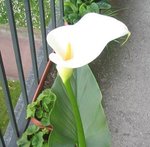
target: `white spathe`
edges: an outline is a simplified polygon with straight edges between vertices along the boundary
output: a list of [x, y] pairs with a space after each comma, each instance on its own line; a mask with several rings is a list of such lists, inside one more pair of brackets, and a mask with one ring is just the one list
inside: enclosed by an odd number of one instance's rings
[[[72, 25], [63, 26], [55, 29], [50, 32], [47, 37], [48, 44], [50, 45], [55, 52], [56, 53], [51, 53], [49, 56], [50, 60], [52, 61], [60, 67], [67, 68], [77, 68], [85, 65], [91, 62], [100, 55], [107, 43], [113, 40], [130, 33], [126, 25], [120, 21], [114, 18], [95, 13], [88, 13], [79, 20], [76, 24]], [[64, 60], [64, 58], [68, 44], [70, 44], [73, 56], [68, 60]]]

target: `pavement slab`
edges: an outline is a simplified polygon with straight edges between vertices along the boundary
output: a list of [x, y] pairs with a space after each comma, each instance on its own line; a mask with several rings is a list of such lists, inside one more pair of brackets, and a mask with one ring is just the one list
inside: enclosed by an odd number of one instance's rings
[[101, 88], [103, 96], [103, 104], [107, 118], [112, 137], [112, 147], [150, 147], [150, 83], [150, 25], [150, 10], [149, 8], [150, 4], [149, 0], [142, 0], [144, 1], [136, 0], [113, 0], [113, 6], [120, 8], [125, 8], [124, 10], [120, 11], [119, 20], [122, 20], [128, 27], [132, 34], [130, 39], [125, 45], [121, 47], [117, 44], [113, 43], [109, 44], [107, 48], [103, 51], [99, 58], [94, 61], [91, 65], [93, 71]]
[[[15, 54], [14, 53], [12, 41], [10, 32], [9, 27], [8, 27], [4, 25], [2, 26], [0, 26], [0, 48], [2, 55], [4, 65], [6, 73], [8, 79], [18, 79], [18, 72], [15, 58]], [[19, 28], [18, 31], [18, 38], [20, 50], [20, 52], [22, 60], [23, 68], [25, 77], [28, 77], [28, 75], [31, 70], [32, 66], [31, 55], [29, 42], [27, 30], [24, 28]], [[38, 36], [36, 32], [35, 41], [36, 51], [38, 55], [38, 51], [41, 45], [41, 39], [39, 34], [38, 32]]]

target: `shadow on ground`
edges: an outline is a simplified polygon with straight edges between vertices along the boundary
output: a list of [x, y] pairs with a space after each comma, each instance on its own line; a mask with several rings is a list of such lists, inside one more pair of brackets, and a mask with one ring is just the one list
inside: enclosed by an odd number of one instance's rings
[[123, 21], [128, 27], [132, 34], [130, 40], [122, 47], [116, 44], [109, 44], [109, 47], [105, 49], [99, 57], [90, 65], [96, 77], [101, 89], [103, 96], [103, 104], [108, 121], [109, 126], [112, 136], [112, 147], [150, 147], [150, 97], [150, 85], [149, 87], [150, 79], [150, 44], [149, 46], [150, 31], [149, 26], [150, 28], [150, 16], [149, 1], [147, 0], [140, 1], [132, 0], [128, 0], [120, 1], [122, 0], [117, 0], [113, 2], [119, 7], [128, 9], [121, 11], [119, 19]]

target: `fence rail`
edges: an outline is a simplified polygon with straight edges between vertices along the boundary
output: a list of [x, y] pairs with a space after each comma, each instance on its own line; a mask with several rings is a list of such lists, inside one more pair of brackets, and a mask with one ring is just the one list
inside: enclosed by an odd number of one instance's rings
[[[48, 55], [50, 51], [46, 41], [46, 35], [47, 33], [45, 19], [45, 12], [44, 7], [43, 0], [38, 0], [39, 9], [40, 23], [41, 34], [42, 38], [41, 43], [42, 41], [41, 52], [43, 53], [43, 57], [41, 62], [39, 64], [38, 60], [39, 60], [37, 56], [36, 55], [36, 51], [34, 35], [32, 19], [32, 15], [30, 5], [30, 1], [28, 0], [24, 0], [24, 5], [26, 16], [25, 20], [26, 18], [30, 48], [32, 63], [32, 67], [31, 78], [29, 75], [29, 79], [33, 79], [33, 83], [29, 80], [25, 81], [24, 71], [22, 63], [21, 52], [19, 44], [17, 32], [14, 15], [13, 8], [12, 0], [5, 0], [5, 2], [9, 24], [13, 46], [15, 57], [16, 62], [18, 71], [19, 79], [21, 87], [21, 95], [19, 99], [21, 99], [22, 98], [24, 102], [22, 110], [23, 111], [25, 110], [27, 105], [31, 100], [39, 81], [41, 73], [43, 72], [40, 67], [44, 62], [44, 66], [45, 66], [48, 60]], [[28, 124], [28, 121], [23, 118], [16, 118], [15, 110], [13, 108], [9, 89], [6, 75], [2, 57], [1, 52], [0, 53], [0, 78], [2, 85], [3, 90], [5, 97], [5, 101], [9, 116], [10, 121], [9, 126], [5, 134], [6, 137], [3, 137], [2, 133], [0, 128], [0, 147], [5, 147], [9, 146], [14, 147], [16, 146], [16, 142], [17, 140], [25, 129]], [[64, 15], [63, 6], [63, 0], [59, 0], [59, 5], [56, 6], [55, 1], [56, 0], [49, 0], [49, 4], [51, 12], [51, 21], [48, 29], [50, 30], [55, 28], [56, 26], [63, 25], [63, 13]], [[55, 6], [56, 7], [60, 7], [58, 8], [59, 12], [59, 22], [61, 22], [61, 24], [57, 24], [57, 14]], [[27, 81], [32, 83], [28, 83], [33, 88], [28, 88], [27, 84]], [[22, 122], [18, 121], [21, 120], [25, 122], [24, 126]], [[25, 115], [21, 115], [18, 117], [25, 117]], [[6, 134], [9, 134], [9, 139]], [[4, 118], [0, 118], [2, 122], [2, 120]], [[19, 107], [19, 111], [21, 111], [20, 109]], [[13, 140], [13, 144], [11, 141]], [[18, 108], [14, 108], [17, 109], [18, 111]], [[11, 139], [12, 136], [13, 139]], [[9, 130], [12, 129], [11, 131]], [[14, 136], [15, 133], [15, 138]]]

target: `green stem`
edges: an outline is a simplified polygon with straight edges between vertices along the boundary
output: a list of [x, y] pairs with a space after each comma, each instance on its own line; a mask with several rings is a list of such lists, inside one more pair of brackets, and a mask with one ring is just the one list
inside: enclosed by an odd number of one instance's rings
[[70, 80], [67, 80], [64, 84], [68, 95], [71, 103], [75, 119], [77, 130], [78, 142], [78, 146], [81, 147], [86, 147], [86, 145], [84, 133], [83, 127], [81, 119], [80, 114], [78, 107], [77, 101], [74, 95], [71, 85]]

